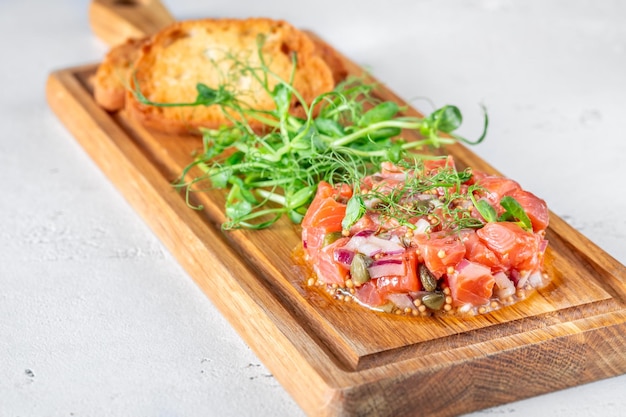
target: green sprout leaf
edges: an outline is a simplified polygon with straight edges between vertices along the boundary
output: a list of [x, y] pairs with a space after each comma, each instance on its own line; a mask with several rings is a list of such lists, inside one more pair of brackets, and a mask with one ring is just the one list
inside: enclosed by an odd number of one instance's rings
[[[402, 115], [400, 106], [392, 101], [382, 101], [375, 95], [376, 85], [352, 76], [337, 84], [334, 90], [321, 94], [309, 103], [294, 87], [296, 56], [292, 57], [292, 69], [287, 80], [272, 71], [262, 54], [264, 38], [258, 38], [258, 56], [250, 60], [241, 54], [227, 53], [223, 61], [214, 62], [224, 79], [218, 85], [196, 84], [197, 95], [194, 101], [182, 103], [159, 103], [151, 101], [142, 94], [136, 78], [134, 94], [142, 104], [163, 107], [188, 106], [217, 106], [229, 122], [218, 129], [202, 129], [203, 148], [183, 171], [176, 186], [186, 187], [186, 194], [205, 191], [208, 183], [213, 188], [227, 189], [225, 208], [228, 221], [222, 226], [227, 229], [242, 228], [256, 229], [269, 227], [285, 214], [294, 223], [301, 223], [319, 182], [358, 184], [361, 178], [378, 170], [382, 162], [389, 161], [396, 163], [421, 160], [424, 149], [433, 149], [460, 141], [473, 143], [453, 133], [462, 123], [461, 111], [455, 106], [444, 106], [425, 118]], [[242, 74], [250, 78], [256, 87], [273, 100], [273, 108], [256, 108], [247, 95], [236, 93], [234, 87]], [[365, 209], [362, 196], [355, 194], [349, 201], [342, 227], [349, 228], [363, 216]], [[401, 134], [412, 131], [423, 133], [420, 138], [404, 139]], [[485, 138], [488, 120], [485, 112], [484, 130], [477, 143]], [[296, 106], [302, 110], [297, 116], [289, 111]], [[453, 180], [447, 177], [442, 184]]]
[[447, 105], [430, 114], [429, 118], [430, 118], [435, 129], [442, 132], [446, 133], [450, 133], [454, 131], [460, 127], [463, 119], [460, 110], [455, 106]]
[[347, 201], [346, 213], [342, 222], [342, 227], [345, 231], [349, 229], [366, 213], [366, 207], [362, 198], [361, 194], [355, 194]]
[[247, 199], [243, 197], [240, 187], [237, 185], [233, 185], [228, 193], [225, 210], [225, 213], [228, 218], [235, 221], [246, 216], [252, 212], [252, 205]]
[[277, 111], [279, 115], [284, 115], [287, 113], [291, 103], [291, 91], [284, 83], [280, 83], [275, 86], [273, 93], [273, 98], [275, 103], [277, 107]]
[[297, 191], [292, 195], [287, 198], [287, 207], [293, 210], [309, 204], [315, 192], [315, 186], [307, 186]]
[[[228, 181], [232, 174], [231, 170], [222, 170], [216, 169], [210, 174], [210, 178], [212, 182], [214, 187], [221, 189], [226, 188], [228, 185], [229, 181]], [[212, 169], [208, 168], [210, 170]]]
[[378, 140], [390, 138], [397, 136], [401, 133], [401, 129], [396, 127], [383, 127], [372, 132], [367, 135], [368, 139], [373, 140]]
[[198, 83], [196, 86], [197, 93], [196, 104], [208, 105], [215, 104], [218, 97], [218, 91], [202, 83]]
[[477, 200], [479, 201], [474, 201], [474, 205], [483, 218], [488, 222], [493, 222], [497, 221], [497, 214], [494, 208], [485, 200]]
[[329, 118], [318, 117], [314, 121], [315, 126], [319, 132], [325, 135], [336, 138], [345, 136], [345, 132], [343, 126], [337, 121]]
[[379, 104], [374, 107], [365, 113], [359, 122], [359, 126], [367, 126], [393, 118], [399, 111], [399, 106], [394, 102], [390, 101], [386, 101]]
[[527, 214], [523, 208], [516, 199], [510, 196], [505, 196], [501, 198], [500, 204], [506, 211], [500, 218], [501, 221], [505, 221], [516, 220], [521, 227], [525, 230], [530, 231], [532, 230], [532, 224], [530, 219]]

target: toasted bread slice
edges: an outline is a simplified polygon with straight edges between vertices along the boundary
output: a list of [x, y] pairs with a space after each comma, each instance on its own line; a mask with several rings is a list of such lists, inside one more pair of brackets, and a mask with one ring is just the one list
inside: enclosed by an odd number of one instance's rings
[[[213, 88], [225, 85], [241, 102], [254, 108], [268, 110], [274, 108], [274, 103], [255, 75], [263, 79], [266, 75], [258, 69], [262, 59], [272, 72], [287, 82], [294, 74], [293, 85], [308, 104], [317, 96], [334, 88], [333, 70], [317, 52], [313, 41], [303, 32], [283, 21], [260, 18], [246, 19], [209, 19], [178, 22], [159, 32], [143, 45], [130, 73], [131, 88], [126, 93], [125, 108], [146, 127], [171, 132], [197, 131], [198, 127], [215, 128], [230, 122], [221, 107], [216, 105], [162, 107], [142, 104], [137, 99], [135, 94], [137, 90], [151, 101], [159, 103], [190, 103], [196, 100], [198, 82]], [[278, 81], [270, 75], [267, 79], [267, 86], [271, 91]], [[296, 114], [301, 113], [300, 104], [294, 99], [291, 110]], [[261, 127], [260, 123], [253, 120], [248, 120], [253, 128]], [[297, 64], [294, 72], [292, 59], [295, 54]], [[259, 35], [264, 39], [259, 53]]]
[[116, 111], [124, 108], [126, 92], [129, 87], [129, 75], [134, 64], [139, 55], [140, 49], [143, 44], [147, 42], [147, 38], [137, 39], [130, 38], [125, 42], [112, 48], [107, 54], [100, 65], [99, 65], [93, 80], [94, 88], [94, 96], [97, 103], [108, 111]]

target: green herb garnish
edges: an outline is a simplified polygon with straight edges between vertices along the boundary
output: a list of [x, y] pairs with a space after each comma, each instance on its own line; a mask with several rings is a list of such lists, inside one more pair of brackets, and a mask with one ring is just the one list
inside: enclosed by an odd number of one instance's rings
[[[422, 158], [416, 151], [455, 143], [478, 144], [485, 138], [489, 120], [485, 110], [483, 131], [477, 140], [471, 141], [454, 133], [462, 123], [461, 110], [448, 104], [423, 118], [403, 115], [402, 110], [395, 102], [378, 100], [374, 94], [376, 87], [352, 76], [338, 85], [333, 91], [320, 95], [309, 106], [293, 87], [291, 80], [283, 80], [270, 70], [264, 61], [259, 47], [259, 65], [254, 66], [234, 55], [230, 55], [232, 78], [244, 74], [255, 78], [275, 104], [274, 110], [258, 110], [241, 100], [227, 80], [216, 88], [201, 84], [197, 85], [198, 98], [192, 103], [156, 103], [149, 100], [137, 89], [136, 98], [144, 104], [159, 106], [218, 105], [231, 122], [230, 126], [203, 130], [203, 148], [182, 174], [178, 186], [186, 189], [187, 200], [191, 207], [190, 193], [201, 189], [208, 179], [211, 188], [228, 188], [225, 211], [228, 220], [223, 225], [224, 229], [241, 228], [261, 229], [270, 226], [286, 213], [295, 224], [301, 221], [320, 181], [358, 185], [360, 179], [378, 169], [381, 162], [390, 161], [394, 163]], [[357, 196], [350, 200], [344, 227], [352, 224], [363, 214], [364, 206]], [[294, 100], [302, 107], [305, 117], [301, 118], [290, 114], [289, 110]], [[413, 131], [420, 134], [419, 139], [408, 141], [400, 136], [403, 131]], [[262, 133], [247, 122], [247, 118], [263, 123]], [[200, 175], [194, 168], [200, 168]]]
[[500, 204], [506, 211], [499, 217], [499, 221], [516, 221], [518, 225], [527, 231], [532, 231], [532, 225], [531, 221], [526, 212], [517, 200], [510, 196], [505, 196], [500, 199]]
[[366, 207], [362, 195], [357, 193], [350, 198], [347, 203], [345, 216], [342, 222], [342, 229], [347, 230], [359, 220], [366, 212]]
[[476, 200], [472, 192], [470, 194], [470, 198], [480, 215], [488, 222], [497, 222], [498, 218], [496, 211], [486, 200]]
[[500, 200], [500, 206], [504, 207], [504, 211], [499, 217], [493, 206], [487, 200], [476, 200], [473, 194], [474, 189], [472, 186], [472, 190], [470, 193], [470, 199], [482, 217], [488, 222], [497, 222], [512, 221], [516, 223], [526, 231], [532, 231], [532, 223], [527, 213], [518, 201], [514, 198], [510, 196], [503, 196]]
[[385, 218], [395, 220], [398, 224], [412, 229], [416, 227], [412, 219], [429, 216], [432, 226], [451, 231], [467, 228], [473, 228], [482, 227], [483, 223], [479, 219], [472, 217], [470, 208], [465, 202], [471, 200], [473, 187], [462, 186], [470, 179], [472, 175], [470, 170], [457, 171], [453, 166], [444, 166], [432, 175], [426, 175], [423, 171], [423, 160], [415, 160], [411, 166], [407, 161], [402, 161], [396, 165], [405, 173], [405, 179], [398, 186], [391, 189], [383, 185], [382, 189], [375, 187], [360, 196], [365, 200], [371, 202], [372, 209]]

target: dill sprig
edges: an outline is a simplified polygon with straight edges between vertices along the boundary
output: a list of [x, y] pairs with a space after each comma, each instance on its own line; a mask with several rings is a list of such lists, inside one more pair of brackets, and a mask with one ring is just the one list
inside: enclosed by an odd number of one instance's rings
[[[307, 103], [292, 85], [297, 64], [294, 54], [290, 79], [284, 80], [271, 70], [262, 53], [263, 38], [258, 43], [258, 57], [253, 64], [243, 57], [227, 53], [224, 59], [229, 60], [229, 74], [223, 74], [224, 81], [215, 87], [197, 83], [197, 100], [187, 103], [157, 103], [145, 98], [136, 82], [135, 97], [144, 104], [158, 106], [218, 106], [231, 123], [218, 129], [202, 129], [203, 146], [194, 159], [183, 171], [177, 186], [185, 189], [188, 203], [191, 207], [191, 192], [206, 190], [207, 181], [210, 188], [227, 189], [224, 229], [242, 228], [259, 229], [269, 227], [285, 214], [296, 224], [301, 221], [320, 181], [335, 183], [344, 182], [357, 187], [362, 177], [372, 173], [385, 161], [399, 163], [404, 160], [420, 160], [423, 149], [436, 148], [457, 142], [476, 145], [485, 138], [489, 120], [485, 110], [483, 131], [477, 140], [471, 141], [455, 133], [463, 121], [458, 107], [447, 105], [422, 118], [403, 115], [403, 110], [393, 101], [381, 101], [374, 96], [376, 85], [355, 77], [349, 77], [334, 89], [315, 98], [312, 103]], [[229, 79], [244, 75], [253, 78], [274, 103], [274, 109], [255, 109]], [[408, 141], [402, 137], [403, 131], [414, 131], [420, 134], [419, 139]], [[296, 101], [306, 116], [298, 117], [289, 112]], [[264, 129], [254, 129], [249, 120], [260, 122]]]
[[[364, 207], [369, 206], [371, 211], [375, 212], [385, 220], [393, 220], [399, 225], [412, 229], [416, 228], [414, 219], [428, 216], [431, 222], [432, 228], [454, 232], [461, 229], [482, 227], [484, 223], [472, 215], [472, 205], [468, 204], [479, 187], [465, 185], [472, 176], [470, 168], [459, 172], [452, 166], [445, 166], [430, 174], [425, 172], [423, 160], [415, 159], [412, 165], [407, 161], [402, 161], [396, 165], [404, 174], [404, 179], [391, 187], [384, 181], [361, 193], [357, 198]], [[355, 222], [351, 223], [346, 222], [343, 226], [346, 230], [353, 225], [361, 217], [347, 212], [346, 218], [350, 218]], [[348, 212], [352, 209], [348, 205]]]

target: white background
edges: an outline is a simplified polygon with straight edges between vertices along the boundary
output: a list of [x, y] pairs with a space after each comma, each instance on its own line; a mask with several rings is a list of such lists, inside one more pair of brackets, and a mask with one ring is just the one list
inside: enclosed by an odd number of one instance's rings
[[[99, 61], [108, 48], [91, 33], [87, 16], [88, 2], [75, 0], [43, 1], [0, 0], [0, 383], [0, 416], [297, 416], [303, 413], [296, 405], [49, 110], [44, 94], [45, 79], [52, 70]], [[494, 0], [398, 1], [193, 1], [165, 2], [176, 18], [265, 16], [286, 19], [297, 26], [314, 30], [351, 59], [369, 68], [379, 80], [408, 101], [424, 96], [437, 105], [456, 104], [467, 116], [462, 132], [471, 137], [480, 131], [480, 102], [486, 105], [492, 120], [489, 137], [474, 150], [496, 168], [547, 200], [550, 208], [618, 260], [626, 263], [626, 188], [624, 184], [626, 146], [626, 2], [616, 1], [498, 1]], [[519, 416], [616, 417], [626, 413], [626, 375], [470, 414]], [[411, 101], [423, 111], [431, 110], [427, 100]]]

